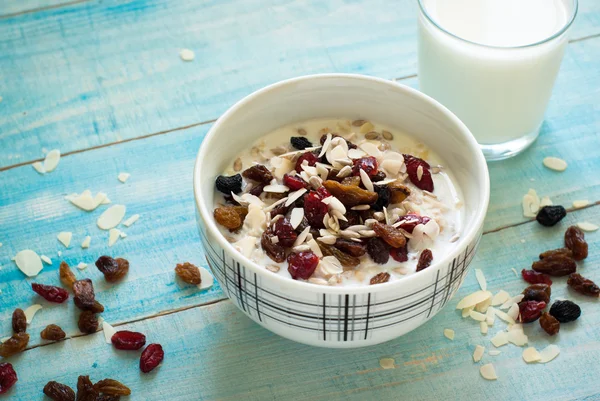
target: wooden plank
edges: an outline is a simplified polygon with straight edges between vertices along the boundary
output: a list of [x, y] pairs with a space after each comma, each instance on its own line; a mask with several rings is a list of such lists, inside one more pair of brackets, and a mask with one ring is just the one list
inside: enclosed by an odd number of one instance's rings
[[[229, 400], [300, 400], [365, 399], [397, 400], [401, 395], [403, 399], [430, 400], [434, 399], [463, 400], [468, 393], [470, 399], [514, 400], [519, 399], [536, 400], [591, 399], [600, 392], [600, 382], [595, 381], [597, 356], [600, 351], [600, 333], [595, 329], [600, 318], [597, 300], [576, 295], [566, 289], [565, 279], [554, 279], [553, 298], [569, 298], [581, 305], [583, 312], [577, 323], [565, 324], [556, 338], [549, 339], [536, 322], [525, 327], [531, 344], [539, 349], [555, 342], [562, 350], [558, 358], [547, 365], [527, 365], [521, 358], [522, 348], [506, 345], [499, 356], [485, 355], [481, 364], [473, 363], [471, 355], [476, 344], [492, 349], [489, 339], [505, 326], [498, 318], [487, 336], [481, 336], [477, 322], [460, 318], [460, 312], [453, 309], [460, 297], [479, 289], [472, 271], [454, 300], [431, 321], [412, 333], [385, 344], [356, 350], [331, 350], [300, 345], [274, 335], [250, 321], [228, 301], [167, 316], [142, 321], [120, 327], [146, 333], [149, 342], [161, 342], [166, 352], [165, 362], [154, 374], [142, 375], [138, 374], [138, 352], [117, 351], [105, 343], [101, 333], [31, 350], [12, 360], [21, 377], [12, 399], [28, 400], [37, 398], [44, 384], [51, 378], [74, 386], [78, 374], [90, 374], [93, 380], [114, 377], [129, 385], [134, 393], [133, 399], [156, 400], [172, 399]], [[540, 251], [561, 246], [564, 227], [581, 220], [600, 221], [600, 206], [572, 213], [559, 227], [547, 228], [531, 223], [484, 236], [473, 266], [484, 270], [491, 291], [506, 290], [514, 295], [520, 292], [526, 284], [509, 269], [527, 267]], [[600, 261], [600, 233], [588, 234], [591, 256], [580, 266], [583, 274], [600, 282], [600, 270], [592, 268]], [[489, 361], [495, 365], [499, 378], [496, 382], [485, 381], [479, 375], [478, 366]], [[383, 357], [394, 357], [397, 369], [381, 370], [378, 360]], [[456, 330], [456, 340], [448, 341], [442, 334], [444, 327]], [[50, 366], [40, 368], [40, 361], [52, 361]], [[56, 366], [69, 366], [66, 370]]]
[[[108, 0], [102, 2], [92, 1], [0, 20], [0, 94], [4, 99], [0, 108], [0, 168], [40, 158], [42, 148], [61, 148], [63, 153], [215, 119], [235, 101], [269, 83], [299, 75], [327, 72], [350, 72], [394, 78], [416, 73], [415, 1], [409, 0], [396, 1], [393, 10], [385, 0], [369, 1], [337, 0], [332, 2], [289, 0], [273, 0], [267, 5], [261, 1], [173, 2], [165, 0]], [[599, 33], [594, 0], [582, 1], [582, 11], [573, 33], [575, 38]], [[195, 61], [187, 64], [179, 59], [178, 52], [183, 46], [197, 52]], [[563, 74], [579, 74], [582, 68], [570, 62], [571, 72], [563, 70]], [[586, 7], [591, 7], [588, 19]]]
[[64, 7], [89, 0], [24, 0], [12, 1], [8, 0], [0, 3], [0, 18], [9, 18], [24, 13], [31, 13], [40, 11], [46, 9], [58, 7]]

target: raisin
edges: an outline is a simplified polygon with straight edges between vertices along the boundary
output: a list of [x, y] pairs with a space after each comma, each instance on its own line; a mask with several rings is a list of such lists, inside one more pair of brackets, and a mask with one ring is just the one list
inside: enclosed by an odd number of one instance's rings
[[75, 401], [75, 392], [69, 386], [59, 383], [55, 381], [50, 381], [45, 385], [43, 389], [43, 393], [50, 398], [55, 401]]
[[53, 324], [49, 324], [40, 334], [41, 338], [45, 340], [56, 341], [64, 339], [66, 336], [65, 332], [57, 325]]
[[289, 190], [295, 191], [299, 190], [303, 188], [307, 188], [308, 184], [299, 176], [292, 176], [288, 174], [285, 174], [283, 178], [283, 184], [289, 188], [291, 189]]
[[581, 309], [578, 305], [571, 301], [567, 300], [559, 300], [554, 302], [550, 309], [550, 314], [554, 317], [561, 323], [567, 323], [575, 320], [579, 318], [581, 314]]
[[541, 259], [559, 256], [563, 256], [565, 257], [572, 258], [572, 252], [570, 249], [566, 248], [557, 248], [559, 249], [549, 250], [544, 252], [539, 255], [540, 260]]
[[96, 300], [95, 300], [91, 307], [87, 308], [89, 309], [86, 309], [94, 313], [100, 313], [104, 312], [105, 309], [103, 305]]
[[590, 280], [585, 278], [577, 273], [571, 273], [567, 281], [567, 285], [574, 289], [576, 291], [584, 295], [595, 297], [600, 297], [600, 288], [594, 282]]
[[588, 245], [585, 240], [585, 236], [582, 230], [575, 226], [570, 226], [565, 233], [564, 239], [565, 243], [565, 247], [571, 250], [575, 260], [580, 261], [588, 257]]
[[98, 393], [94, 387], [93, 383], [90, 381], [89, 376], [78, 376], [77, 389], [76, 401], [96, 401], [97, 397], [98, 397]]
[[386, 178], [386, 174], [383, 171], [379, 170], [379, 171], [371, 176], [370, 177], [371, 181], [374, 182], [378, 182], [383, 180]]
[[372, 156], [369, 156], [353, 160], [352, 176], [360, 176], [360, 170], [362, 169], [368, 176], [372, 176], [378, 173], [378, 163], [376, 158]]
[[[264, 188], [267, 185], [263, 184], [257, 184], [250, 189], [249, 193], [252, 195], [259, 197], [263, 192]], [[239, 204], [235, 203], [239, 206]]]
[[107, 378], [99, 381], [96, 383], [94, 385], [95, 390], [99, 393], [118, 396], [127, 396], [131, 394], [131, 390], [126, 386], [122, 383], [116, 380]]
[[[374, 204], [378, 199], [377, 193], [368, 191], [357, 186], [349, 185], [343, 185], [335, 181], [327, 180], [323, 184], [326, 189], [334, 196], [337, 198], [348, 208], [359, 205], [368, 204]], [[375, 186], [376, 189], [381, 186]]]
[[371, 206], [373, 210], [378, 211], [383, 210], [383, 207], [387, 207], [389, 205], [391, 197], [391, 191], [388, 186], [376, 185], [374, 187], [375, 192], [377, 195], [377, 201]]
[[527, 282], [531, 284], [543, 284], [552, 285], [552, 280], [547, 274], [539, 273], [533, 270], [522, 269], [521, 274], [523, 279]]
[[342, 179], [340, 182], [342, 185], [353, 186], [359, 187], [361, 183], [361, 178], [358, 176], [350, 176]]
[[126, 259], [120, 258], [114, 259], [109, 256], [101, 256], [95, 263], [98, 269], [102, 272], [104, 276], [106, 281], [111, 282], [115, 282], [120, 280], [128, 273], [129, 267], [129, 263]]
[[[430, 169], [430, 165], [423, 160], [412, 155], [404, 154], [404, 161], [407, 168], [407, 173], [411, 182], [417, 187], [422, 190], [425, 190], [430, 192], [434, 192], [434, 185]], [[419, 166], [422, 170], [422, 174], [419, 180]]]
[[17, 375], [13, 367], [10, 363], [0, 363], [0, 394], [6, 393], [18, 380]]
[[48, 301], [55, 303], [61, 303], [68, 299], [69, 295], [67, 291], [62, 288], [54, 286], [40, 284], [36, 283], [32, 283], [32, 289], [38, 294]]
[[218, 223], [232, 231], [239, 229], [243, 225], [245, 217], [248, 212], [248, 208], [240, 206], [225, 206], [215, 208], [213, 215], [215, 219]]
[[120, 401], [120, 396], [116, 396], [105, 394], [100, 394], [96, 399], [96, 401]]
[[155, 343], [147, 346], [142, 353], [140, 359], [140, 370], [145, 373], [148, 373], [158, 366], [162, 362], [164, 358], [164, 352], [162, 346], [159, 344]]
[[295, 241], [296, 241], [297, 235], [289, 220], [285, 217], [277, 220], [273, 228], [273, 233], [279, 238], [279, 243], [284, 247], [292, 247]]
[[146, 342], [146, 338], [144, 334], [137, 332], [122, 330], [124, 331], [118, 331], [112, 336], [111, 341], [115, 348], [122, 350], [137, 350], [143, 347]]
[[74, 302], [76, 306], [80, 309], [85, 310], [93, 307], [95, 299], [95, 295], [92, 282], [90, 279], [77, 280], [73, 285], [74, 297]]
[[551, 336], [552, 336], [558, 333], [560, 329], [560, 323], [555, 317], [551, 315], [547, 312], [544, 312], [539, 319], [540, 325], [545, 332]]
[[26, 317], [23, 310], [19, 308], [18, 308], [16, 309], [15, 309], [12, 315], [12, 328], [14, 333], [18, 333], [25, 332], [27, 327]]
[[285, 260], [285, 250], [283, 246], [278, 243], [274, 243], [270, 240], [273, 235], [272, 231], [269, 229], [264, 231], [261, 237], [261, 245], [266, 254], [270, 258], [275, 262], [280, 263]]
[[284, 205], [286, 204], [284, 203], [283, 203], [271, 210], [271, 216], [273, 217], [280, 214], [283, 215], [285, 215], [289, 209], [289, 207]]
[[354, 267], [360, 265], [360, 259], [344, 252], [332, 245], [327, 244], [319, 243], [319, 246], [324, 256], [332, 256], [336, 258], [340, 262], [342, 266], [347, 267]]
[[267, 167], [261, 164], [257, 164], [247, 169], [242, 172], [242, 176], [250, 180], [260, 183], [268, 185], [274, 177]]
[[534, 321], [538, 319], [541, 315], [543, 309], [547, 306], [546, 302], [530, 301], [522, 301], [518, 303], [519, 307], [519, 314], [518, 321], [524, 323], [529, 323]]
[[340, 228], [343, 230], [351, 226], [355, 225], [359, 225], [362, 223], [360, 218], [360, 214], [356, 211], [350, 210], [348, 210], [345, 216], [348, 221], [339, 220]]
[[60, 265], [59, 269], [59, 273], [60, 279], [63, 284], [70, 289], [72, 288], [76, 280], [76, 278], [74, 274], [67, 263], [63, 261]]
[[304, 251], [306, 252], [292, 253], [287, 257], [288, 265], [288, 271], [294, 280], [301, 279], [308, 279], [313, 273], [317, 266], [319, 262], [319, 257], [310, 251]]
[[232, 192], [236, 194], [242, 191], [242, 176], [239, 174], [231, 176], [225, 176], [219, 175], [215, 182], [217, 190], [229, 196]]
[[554, 251], [549, 251], [540, 255], [541, 260], [537, 261], [532, 264], [532, 269], [538, 272], [550, 275], [551, 276], [563, 276], [568, 275], [576, 271], [576, 265], [574, 260], [564, 252], [556, 252], [561, 250]]
[[306, 196], [304, 200], [304, 215], [307, 219], [310, 225], [314, 228], [324, 228], [323, 219], [328, 211], [328, 206], [321, 201], [327, 196], [322, 196], [319, 192], [315, 191], [310, 191]]
[[535, 301], [549, 303], [551, 294], [551, 287], [546, 284], [541, 283], [539, 284], [535, 284], [531, 285], [525, 289], [522, 293], [524, 296], [523, 301]]
[[417, 264], [416, 271], [418, 272], [427, 268], [430, 266], [433, 258], [432, 251], [428, 249], [424, 249], [421, 253]]
[[96, 314], [88, 310], [83, 310], [79, 316], [78, 323], [78, 327], [81, 332], [89, 334], [94, 333], [97, 331], [99, 324]]
[[176, 265], [175, 270], [176, 275], [183, 281], [188, 284], [197, 285], [201, 284], [201, 276], [200, 271], [198, 267], [188, 262], [184, 262], [186, 263]]
[[312, 143], [305, 137], [291, 137], [290, 140], [291, 145], [296, 149], [301, 150], [303, 150], [309, 147], [312, 147]]
[[388, 262], [390, 254], [389, 246], [386, 242], [379, 238], [374, 237], [367, 240], [367, 252], [371, 258], [374, 262], [380, 264], [384, 264]]
[[7, 340], [0, 344], [0, 356], [6, 358], [21, 352], [26, 348], [29, 341], [29, 335], [24, 332], [18, 332], [20, 333], [15, 333]]
[[[308, 221], [304, 215], [301, 221], [295, 230], [297, 234], [299, 234], [305, 230], [306, 228], [310, 226], [310, 225]], [[317, 230], [317, 236], [312, 235], [315, 239], [319, 235]], [[341, 225], [341, 220], [340, 223]]]
[[307, 152], [303, 154], [297, 159], [295, 166], [295, 170], [300, 174], [303, 170], [301, 166], [306, 159], [308, 166], [314, 166], [318, 161], [318, 157], [314, 154], [310, 152]]
[[397, 248], [391, 248], [390, 251], [390, 255], [395, 261], [400, 262], [404, 262], [408, 261], [408, 253], [407, 246], [403, 246], [405, 247]]
[[556, 225], [559, 222], [566, 216], [566, 211], [564, 207], [559, 205], [554, 206], [545, 206], [540, 209], [536, 217], [536, 219], [541, 225], [549, 227]]
[[389, 203], [394, 204], [403, 202], [409, 195], [410, 197], [411, 192], [409, 188], [401, 184], [399, 180], [386, 184], [390, 192], [390, 198]]
[[334, 245], [335, 247], [343, 252], [355, 257], [360, 257], [366, 253], [366, 245], [362, 243], [340, 238], [338, 238]]
[[399, 228], [401, 228], [409, 233], [412, 233], [415, 227], [420, 224], [425, 224], [431, 220], [428, 216], [421, 216], [413, 213], [409, 213], [404, 216], [401, 216], [397, 222], [400, 222]]
[[401, 231], [391, 226], [377, 222], [375, 222], [372, 227], [378, 237], [382, 239], [392, 247], [395, 248], [400, 248], [406, 246], [406, 238]]
[[390, 278], [390, 274], [386, 272], [381, 272], [374, 276], [370, 279], [370, 283], [371, 285], [383, 283], [388, 282]]

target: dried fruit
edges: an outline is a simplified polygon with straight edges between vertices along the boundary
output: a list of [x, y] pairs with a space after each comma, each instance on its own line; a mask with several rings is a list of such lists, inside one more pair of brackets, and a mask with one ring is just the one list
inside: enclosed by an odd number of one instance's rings
[[335, 243], [334, 246], [341, 251], [352, 256], [356, 257], [360, 257], [366, 253], [366, 245], [362, 243], [340, 238], [338, 238]]
[[45, 385], [43, 389], [43, 393], [50, 398], [55, 401], [75, 401], [75, 393], [69, 386], [59, 383], [55, 381], [50, 381]]
[[144, 334], [137, 332], [122, 330], [123, 331], [118, 331], [111, 337], [111, 341], [115, 348], [122, 350], [137, 350], [143, 347], [146, 342], [146, 338]]
[[378, 237], [382, 239], [392, 247], [395, 248], [400, 248], [406, 246], [406, 238], [403, 233], [399, 230], [391, 226], [377, 222], [375, 222], [372, 227]]
[[67, 291], [59, 287], [34, 283], [32, 283], [32, 289], [38, 294], [48, 301], [55, 303], [61, 303], [68, 299], [69, 295]]
[[391, 195], [392, 195], [391, 191], [388, 186], [375, 185], [374, 188], [375, 193], [378, 195], [377, 200], [371, 207], [374, 211], [379, 211], [383, 210], [383, 207], [387, 207], [390, 203]]
[[105, 394], [100, 394], [96, 399], [96, 401], [120, 401], [121, 396], [116, 396]]
[[[263, 192], [264, 188], [267, 185], [263, 184], [257, 184], [250, 189], [249, 193], [252, 195], [259, 197]], [[236, 201], [236, 205], [239, 206], [239, 203], [238, 205]]]
[[551, 336], [552, 336], [558, 333], [560, 329], [560, 323], [555, 317], [551, 315], [547, 312], [544, 312], [541, 316], [539, 320], [540, 321], [540, 325], [545, 332]]
[[93, 304], [88, 310], [94, 313], [100, 313], [104, 312], [105, 309], [103, 305], [96, 300], [95, 300]]
[[73, 285], [74, 297], [74, 302], [77, 307], [84, 310], [94, 307], [95, 295], [92, 282], [90, 279], [77, 280]]
[[18, 332], [20, 333], [15, 333], [7, 340], [0, 344], [0, 356], [6, 358], [21, 352], [26, 348], [29, 341], [29, 334], [22, 332]]
[[549, 303], [551, 294], [551, 287], [546, 284], [540, 283], [531, 285], [525, 289], [522, 293], [524, 296], [523, 301], [535, 301]]
[[541, 273], [531, 270], [522, 269], [521, 273], [524, 280], [531, 284], [536, 284], [540, 283], [543, 284], [552, 285], [552, 281], [549, 275]]
[[410, 189], [406, 186], [402, 185], [400, 181], [395, 181], [388, 184], [387, 185], [390, 192], [390, 198], [389, 202], [392, 204], [399, 203], [403, 202], [411, 193]]
[[523, 301], [519, 303], [519, 316], [518, 321], [524, 323], [529, 323], [534, 321], [538, 319], [541, 315], [543, 309], [547, 306], [546, 302], [530, 301]]
[[421, 253], [417, 264], [416, 271], [418, 272], [425, 269], [430, 266], [432, 261], [433, 257], [431, 250], [427, 249], [424, 249]]
[[319, 246], [324, 256], [332, 256], [336, 258], [340, 262], [342, 266], [347, 267], [354, 267], [360, 264], [360, 259], [356, 257], [350, 255], [344, 252], [332, 245], [327, 244], [319, 243]]
[[97, 397], [98, 397], [98, 393], [94, 387], [92, 382], [90, 381], [89, 376], [78, 376], [77, 389], [76, 401], [96, 401]]
[[294, 148], [299, 150], [303, 150], [309, 147], [312, 147], [312, 143], [305, 137], [300, 136], [302, 137], [291, 137], [290, 140], [291, 144]]
[[330, 195], [325, 188], [321, 187], [316, 191], [311, 191], [305, 196], [304, 201], [304, 215], [307, 219], [310, 225], [314, 228], [324, 228], [323, 218], [328, 211], [328, 206], [321, 201], [328, 196]]
[[285, 174], [283, 178], [283, 184], [288, 187], [291, 191], [295, 191], [299, 190], [303, 188], [307, 188], [308, 184], [299, 176], [298, 175], [294, 176], [288, 175], [290, 174]]
[[388, 262], [390, 254], [389, 246], [386, 242], [379, 238], [374, 237], [367, 240], [367, 252], [371, 258], [374, 262], [380, 264], [384, 264]]
[[346, 207], [350, 208], [357, 205], [368, 204], [374, 204], [378, 199], [377, 193], [368, 191], [357, 186], [349, 185], [342, 185], [342, 184], [332, 180], [326, 180], [323, 184], [327, 191], [340, 200]]
[[369, 156], [353, 160], [352, 176], [360, 176], [360, 169], [364, 170], [367, 175], [371, 176], [375, 175], [378, 171], [378, 163], [376, 158], [372, 156]]
[[260, 183], [268, 185], [274, 177], [267, 167], [261, 164], [257, 164], [247, 169], [242, 172], [242, 176], [250, 180]]
[[67, 263], [63, 261], [60, 265], [59, 269], [59, 273], [60, 279], [63, 284], [70, 289], [72, 288], [76, 280], [76, 278], [74, 274]]
[[25, 314], [23, 310], [19, 308], [15, 309], [12, 315], [12, 328], [14, 333], [17, 333], [26, 332], [27, 325], [26, 318]]
[[314, 166], [318, 161], [318, 157], [314, 154], [310, 152], [305, 152], [307, 153], [304, 153], [298, 158], [296, 162], [295, 169], [298, 173], [302, 172], [303, 170], [301, 166], [306, 159], [308, 166]]
[[164, 358], [164, 352], [161, 344], [154, 343], [147, 346], [142, 353], [140, 359], [140, 370], [145, 373], [148, 373], [158, 366], [162, 362]]
[[360, 176], [348, 176], [341, 180], [340, 183], [343, 185], [356, 186], [356, 187], [360, 186], [361, 182], [361, 180]]
[[239, 174], [231, 176], [221, 176], [223, 175], [218, 176], [215, 182], [217, 190], [227, 195], [231, 195], [231, 192], [237, 194], [242, 191], [242, 176]]
[[397, 222], [400, 222], [399, 228], [400, 228], [412, 234], [415, 227], [420, 224], [425, 224], [431, 220], [428, 216], [421, 216], [413, 213], [409, 213], [400, 217]]
[[565, 248], [557, 250], [549, 251], [540, 254], [540, 260], [533, 263], [532, 265], [532, 269], [538, 272], [547, 274], [551, 276], [565, 276], [576, 271], [576, 263], [571, 257], [571, 251]]
[[245, 217], [248, 212], [248, 208], [241, 206], [222, 206], [215, 208], [213, 214], [215, 219], [218, 223], [232, 231], [239, 229], [243, 225]]
[[102, 272], [104, 276], [106, 281], [111, 282], [115, 282], [120, 280], [128, 273], [129, 267], [129, 263], [126, 259], [120, 258], [114, 259], [109, 256], [100, 256], [95, 263], [96, 267]]
[[571, 226], [566, 230], [564, 239], [565, 243], [565, 247], [572, 251], [573, 259], [580, 261], [584, 259], [588, 256], [588, 245], [585, 239], [584, 233], [579, 227], [575, 226]]
[[353, 225], [358, 225], [362, 224], [360, 217], [360, 214], [356, 211], [351, 210], [347, 210], [346, 215], [347, 222], [342, 220], [339, 220], [340, 228], [343, 230]]
[[307, 252], [292, 253], [287, 257], [288, 265], [288, 271], [293, 279], [308, 279], [313, 273], [317, 266], [319, 262], [319, 257], [310, 251], [305, 251]]
[[283, 246], [278, 243], [274, 243], [270, 240], [273, 235], [272, 231], [269, 229], [264, 231], [261, 237], [261, 245], [267, 256], [277, 263], [282, 263], [285, 259], [285, 250]]
[[201, 284], [201, 276], [200, 271], [198, 267], [188, 262], [181, 264], [177, 264], [175, 268], [176, 275], [183, 281], [188, 284], [197, 285]]
[[585, 278], [577, 273], [571, 273], [567, 281], [567, 285], [574, 289], [576, 291], [584, 295], [595, 297], [600, 297], [600, 288], [594, 282], [590, 280]]
[[95, 390], [99, 393], [118, 396], [127, 396], [131, 394], [131, 390], [126, 386], [122, 383], [116, 380], [107, 378], [99, 381], [96, 383], [94, 385]]
[[386, 174], [383, 171], [379, 170], [379, 171], [371, 176], [370, 177], [371, 181], [374, 182], [378, 182], [383, 180], [386, 178]]
[[89, 334], [94, 333], [97, 331], [99, 324], [96, 314], [88, 310], [81, 311], [78, 321], [78, 327], [81, 332]]
[[390, 251], [390, 255], [395, 261], [400, 262], [404, 262], [408, 261], [408, 253], [407, 246], [403, 246], [405, 247], [397, 248], [391, 248]]
[[388, 282], [390, 278], [390, 274], [386, 272], [381, 272], [379, 273], [370, 279], [370, 283], [371, 285], [383, 283]]
[[566, 216], [566, 211], [564, 207], [559, 205], [554, 206], [545, 206], [540, 209], [536, 217], [536, 219], [541, 225], [545, 226], [550, 227], [555, 225]]
[[557, 319], [560, 323], [567, 323], [575, 320], [579, 318], [581, 314], [581, 309], [578, 305], [571, 301], [567, 300], [559, 300], [554, 302], [550, 309], [550, 314]]
[[432, 192], [434, 191], [434, 185], [430, 169], [430, 165], [423, 160], [412, 155], [404, 154], [404, 161], [407, 168], [407, 173], [411, 182], [420, 189]]
[[540, 260], [541, 259], [558, 256], [562, 256], [570, 258], [572, 258], [572, 252], [570, 249], [566, 248], [558, 248], [560, 249], [549, 250], [544, 252], [539, 255]]
[[297, 237], [296, 233], [288, 218], [284, 217], [277, 220], [273, 228], [273, 233], [279, 238], [279, 243], [284, 247], [292, 247]]
[[65, 332], [57, 325], [53, 324], [49, 324], [40, 334], [41, 338], [45, 340], [56, 341], [60, 340], [65, 338], [66, 336]]
[[18, 380], [17, 375], [13, 367], [10, 363], [0, 363], [0, 394], [6, 393]]

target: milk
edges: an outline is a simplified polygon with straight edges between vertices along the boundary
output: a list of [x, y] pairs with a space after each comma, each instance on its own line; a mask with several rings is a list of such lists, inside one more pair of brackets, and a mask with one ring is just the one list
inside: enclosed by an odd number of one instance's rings
[[421, 13], [419, 17], [419, 75], [420, 89], [442, 103], [457, 115], [470, 129], [481, 145], [493, 145], [505, 143], [527, 136], [534, 139], [539, 131], [564, 52], [567, 41], [563, 34], [552, 40], [547, 39], [560, 32], [568, 22], [571, 12], [562, 0], [421, 0], [424, 10], [441, 29], [435, 26]]

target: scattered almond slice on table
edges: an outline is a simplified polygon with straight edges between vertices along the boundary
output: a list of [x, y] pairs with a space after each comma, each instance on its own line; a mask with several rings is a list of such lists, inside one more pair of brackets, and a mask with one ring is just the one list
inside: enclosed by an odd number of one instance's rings
[[41, 309], [42, 309], [42, 306], [38, 304], [34, 304], [25, 309], [24, 312], [26, 319], [27, 324], [31, 324], [32, 320], [36, 313]]
[[97, 224], [99, 228], [105, 230], [109, 230], [117, 226], [122, 220], [125, 215], [126, 211], [126, 207], [123, 205], [118, 205], [118, 204], [110, 207], [106, 210], [99, 216], [97, 220]]
[[108, 344], [112, 343], [111, 338], [112, 340], [112, 336], [118, 331], [115, 328], [105, 321], [103, 321], [102, 324], [103, 333], [105, 338], [105, 342]]
[[42, 163], [42, 162], [37, 161], [39, 162], [33, 162], [32, 166], [37, 172], [41, 174], [45, 174], [46, 172]]
[[80, 194], [75, 193], [65, 197], [65, 199], [69, 201], [76, 206], [86, 211], [92, 211], [102, 204], [110, 203], [110, 201], [105, 193], [99, 191], [93, 198], [90, 190], [85, 190]]
[[31, 250], [27, 249], [19, 252], [15, 256], [14, 260], [18, 268], [25, 274], [29, 277], [36, 276], [42, 270], [43, 266], [42, 261], [38, 254]]
[[573, 207], [579, 209], [577, 208], [582, 208], [589, 205], [591, 203], [587, 200], [574, 200], [572, 204]]
[[41, 255], [40, 257], [42, 261], [50, 265], [52, 265], [52, 261], [49, 257], [45, 255]]
[[394, 369], [395, 367], [395, 360], [392, 358], [381, 358], [379, 362], [380, 362], [380, 366], [384, 369]]
[[483, 365], [480, 369], [480, 373], [483, 378], [487, 380], [495, 380], [497, 379], [497, 375], [495, 371], [494, 367], [491, 363]]
[[81, 248], [85, 249], [89, 248], [91, 240], [91, 236], [86, 236], [84, 240], [81, 245]]
[[199, 268], [201, 275], [201, 282], [197, 287], [202, 290], [207, 289], [213, 286], [214, 280], [214, 279], [211, 273], [205, 268], [201, 266], [197, 267]]
[[130, 175], [129, 173], [119, 173], [117, 178], [120, 182], [124, 183], [129, 179]]
[[479, 362], [482, 358], [484, 354], [486, 348], [480, 345], [477, 345], [475, 349], [473, 354], [473, 358], [474, 362]]
[[524, 195], [522, 203], [523, 209], [523, 215], [526, 217], [536, 217], [540, 207], [541, 202], [539, 197], [534, 189], [529, 189], [528, 194]]
[[533, 347], [528, 347], [530, 348], [527, 348], [523, 351], [522, 356], [523, 360], [527, 363], [532, 363], [541, 361], [541, 356], [537, 350]]
[[580, 222], [576, 225], [582, 230], [588, 232], [592, 232], [598, 230], [599, 227], [596, 225], [592, 223], [586, 222]]
[[496, 356], [502, 353], [500, 352], [502, 351], [496, 350], [491, 350], [487, 353], [492, 356]]
[[86, 263], [80, 262], [76, 267], [80, 270], [82, 270], [86, 268], [87, 268], [88, 265]]
[[125, 220], [123, 223], [126, 227], [130, 227], [132, 225], [139, 219], [140, 215], [138, 214], [134, 214], [134, 215]]
[[108, 246], [111, 247], [113, 246], [120, 237], [121, 231], [115, 228], [111, 228], [109, 231], [109, 235]]
[[552, 170], [561, 172], [565, 170], [566, 170], [567, 166], [568, 166], [567, 162], [559, 158], [553, 157], [547, 157], [542, 160], [544, 161], [543, 162], [544, 166]]
[[455, 336], [455, 334], [454, 330], [450, 329], [444, 329], [443, 333], [445, 337], [451, 340], [454, 340]]
[[67, 248], [69, 247], [72, 237], [72, 232], [61, 232], [57, 235], [57, 239]]
[[191, 50], [187, 49], [181, 49], [179, 54], [181, 59], [184, 61], [193, 61], [195, 57], [195, 53]]
[[540, 354], [541, 359], [540, 359], [539, 363], [546, 363], [551, 361], [558, 356], [560, 352], [560, 348], [557, 345], [551, 344], [539, 352]]

